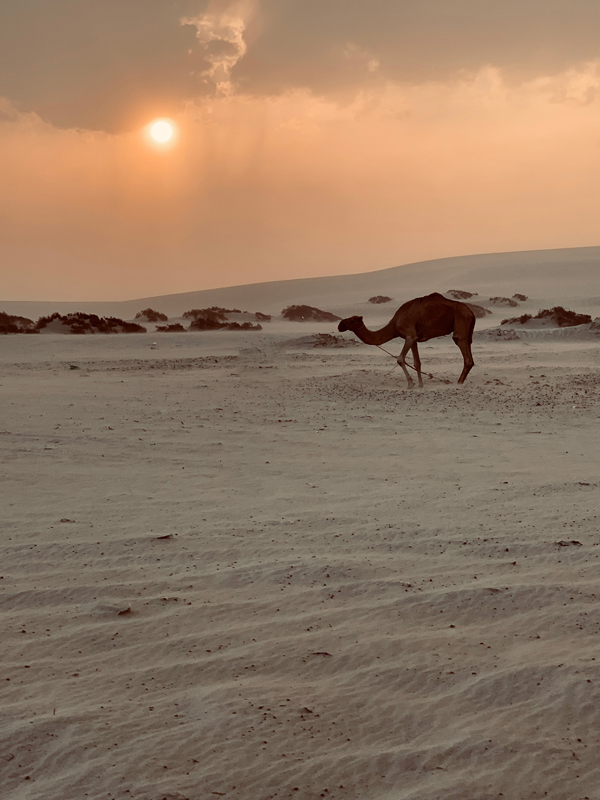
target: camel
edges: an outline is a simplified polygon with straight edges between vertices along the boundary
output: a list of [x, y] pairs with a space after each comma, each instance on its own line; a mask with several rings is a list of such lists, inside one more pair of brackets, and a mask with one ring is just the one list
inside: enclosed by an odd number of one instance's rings
[[408, 383], [408, 388], [413, 388], [414, 382], [408, 371], [405, 359], [409, 349], [412, 350], [414, 363], [418, 378], [419, 387], [423, 386], [420, 360], [417, 343], [452, 334], [454, 341], [461, 351], [464, 359], [464, 366], [457, 383], [461, 385], [474, 365], [471, 348], [475, 319], [473, 311], [464, 303], [448, 299], [439, 293], [433, 293], [424, 297], [416, 298], [405, 303], [397, 310], [389, 323], [379, 330], [371, 331], [365, 326], [362, 316], [354, 316], [341, 320], [337, 328], [341, 332], [350, 330], [366, 344], [379, 346], [395, 338], [403, 338], [405, 342], [397, 361], [403, 370]]

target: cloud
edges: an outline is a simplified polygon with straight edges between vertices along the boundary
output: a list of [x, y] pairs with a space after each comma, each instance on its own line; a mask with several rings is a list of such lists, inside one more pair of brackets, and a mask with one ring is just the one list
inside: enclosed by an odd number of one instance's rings
[[176, 115], [189, 101], [237, 92], [254, 96], [276, 96], [300, 89], [347, 104], [360, 93], [380, 91], [390, 82], [408, 87], [435, 81], [450, 83], [490, 66], [499, 70], [511, 86], [568, 71], [600, 58], [600, 4], [584, 0], [371, 0], [258, 0], [249, 5], [227, 0], [77, 0], [4, 0], [0, 5], [0, 93], [21, 110], [34, 112], [57, 127], [73, 127], [117, 133], [136, 129], [153, 116]]
[[179, 25], [179, 17], [208, 4], [202, 1], [176, 0], [167, 4], [162, 0], [104, 0], [97, 2], [90, 0], [27, 0], [4, 0], [0, 5], [0, 95], [8, 97], [15, 106], [24, 111], [32, 111], [59, 128], [82, 128], [116, 133], [137, 128], [154, 116], [169, 116], [179, 111], [186, 99], [197, 96], [202, 91], [195, 73], [209, 66], [196, 46], [193, 29]]
[[246, 52], [247, 46], [244, 40], [244, 34], [246, 27], [246, 17], [251, 9], [249, 5], [242, 6], [238, 4], [237, 8], [230, 8], [226, 14], [212, 13], [207, 13], [194, 17], [185, 17], [180, 20], [182, 25], [190, 25], [196, 28], [196, 36], [203, 52], [204, 59], [211, 65], [200, 74], [205, 83], [211, 81], [220, 95], [230, 95], [234, 89], [231, 80], [231, 71]]
[[485, 65], [495, 66], [514, 82], [528, 81], [539, 75], [553, 74], [600, 57], [600, 5], [586, 0], [404, 0], [326, 0], [262, 0], [260, 4], [261, 32], [243, 61], [234, 69], [235, 77], [250, 91], [272, 94], [294, 87], [303, 87], [322, 94], [355, 91], [368, 76], [360, 60], [346, 58], [349, 43], [356, 53], [369, 53], [371, 61], [378, 61], [377, 75], [382, 79], [413, 85], [431, 80], [452, 81], [462, 73], [476, 74]]

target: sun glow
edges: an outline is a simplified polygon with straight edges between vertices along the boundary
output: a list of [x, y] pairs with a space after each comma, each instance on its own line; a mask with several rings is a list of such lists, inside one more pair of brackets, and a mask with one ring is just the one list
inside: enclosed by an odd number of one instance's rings
[[155, 141], [159, 143], [164, 143], [168, 142], [173, 138], [174, 132], [174, 127], [168, 120], [158, 120], [150, 124], [150, 134], [152, 138]]

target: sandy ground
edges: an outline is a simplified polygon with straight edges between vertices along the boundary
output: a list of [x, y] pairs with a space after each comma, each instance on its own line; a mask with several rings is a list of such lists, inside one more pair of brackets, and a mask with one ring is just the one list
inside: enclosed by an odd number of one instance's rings
[[[599, 799], [600, 795], [600, 603], [599, 564], [600, 340], [543, 339], [503, 343], [475, 340], [476, 366], [464, 388], [428, 380], [424, 389], [409, 391], [394, 362], [375, 348], [281, 348], [281, 335], [228, 333], [164, 335], [155, 351], [151, 336], [4, 336], [0, 355], [1, 551], [0, 789], [3, 800], [79, 800], [89, 798], [266, 800], [270, 798], [384, 800]], [[424, 369], [456, 380], [461, 355], [451, 342], [441, 340], [421, 347]]]

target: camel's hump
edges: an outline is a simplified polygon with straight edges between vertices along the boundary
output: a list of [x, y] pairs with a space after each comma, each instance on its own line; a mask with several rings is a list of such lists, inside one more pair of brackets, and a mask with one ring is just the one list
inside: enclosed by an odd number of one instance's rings
[[437, 292], [435, 292], [421, 298], [421, 299], [426, 300], [439, 300], [446, 301], [447, 299], [441, 294]]
[[425, 303], [437, 303], [446, 306], [451, 305], [456, 301], [452, 301], [445, 297], [441, 293], [435, 292], [421, 297], [414, 298], [412, 302]]

